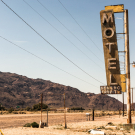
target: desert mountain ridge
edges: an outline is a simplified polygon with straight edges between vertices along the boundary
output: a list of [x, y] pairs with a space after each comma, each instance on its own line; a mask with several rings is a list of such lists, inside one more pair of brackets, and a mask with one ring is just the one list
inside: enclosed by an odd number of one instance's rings
[[68, 86], [66, 86], [46, 80], [40, 79], [32, 79], [25, 76], [19, 75], [14, 73], [4, 72], [0, 72], [0, 104], [1, 102], [3, 106], [10, 108], [8, 107], [13, 107], [20, 106], [24, 108], [28, 106], [32, 107], [35, 104], [40, 102], [40, 94], [43, 93], [43, 102], [49, 106], [51, 108], [58, 108], [63, 107], [63, 95], [65, 91], [65, 99], [66, 107], [70, 108], [73, 107], [82, 107], [86, 109], [94, 109], [92, 108], [98, 109], [102, 109], [117, 110], [122, 108], [122, 103], [116, 99], [111, 97], [107, 95], [96, 94], [92, 93], [85, 93], [75, 88]]

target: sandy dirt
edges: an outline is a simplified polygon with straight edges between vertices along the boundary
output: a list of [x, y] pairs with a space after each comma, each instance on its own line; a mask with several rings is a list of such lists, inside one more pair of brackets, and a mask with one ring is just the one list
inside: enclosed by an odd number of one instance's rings
[[[87, 134], [88, 135], [88, 132], [86, 132], [90, 129], [96, 129], [100, 127], [104, 127], [106, 126], [108, 122], [112, 122], [114, 125], [119, 126], [117, 125], [126, 123], [127, 119], [128, 118], [117, 115], [111, 116], [95, 117], [95, 121], [86, 121], [86, 118], [85, 113], [67, 113], [66, 115], [67, 125], [67, 129], [64, 128], [64, 114], [62, 113], [49, 113], [49, 127], [41, 128], [35, 128], [27, 127], [29, 128], [23, 127], [24, 124], [29, 123], [35, 122], [39, 123], [40, 119], [40, 114], [24, 114], [4, 115], [0, 115], [0, 128], [2, 131], [4, 135], [85, 135]], [[105, 132], [107, 134], [124, 134], [122, 133], [129, 134], [135, 134], [135, 131], [131, 130], [123, 130], [123, 129], [119, 127], [117, 130], [106, 129], [102, 128], [100, 130]], [[43, 121], [46, 122], [46, 114], [43, 114]], [[135, 117], [132, 118], [132, 123], [135, 123]]]

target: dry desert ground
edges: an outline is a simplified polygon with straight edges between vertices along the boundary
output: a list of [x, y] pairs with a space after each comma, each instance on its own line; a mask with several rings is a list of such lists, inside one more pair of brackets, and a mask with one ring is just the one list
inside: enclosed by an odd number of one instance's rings
[[[121, 115], [104, 116], [100, 117], [95, 117], [95, 120], [93, 121], [92, 122], [90, 117], [90, 121], [86, 121], [86, 114], [84, 113], [66, 113], [67, 129], [64, 128], [64, 114], [62, 113], [49, 113], [48, 122], [48, 127], [40, 128], [23, 127], [24, 124], [29, 123], [35, 122], [39, 123], [41, 116], [40, 118], [40, 114], [12, 114], [0, 115], [0, 128], [4, 135], [84, 135], [89, 134], [88, 130], [93, 129], [97, 129], [103, 131], [107, 134], [109, 135], [114, 134], [122, 135], [127, 134], [135, 134], [135, 131], [132, 129], [123, 129], [121, 126], [128, 121], [126, 116], [124, 117]], [[112, 122], [114, 124], [113, 125], [117, 126], [117, 129], [105, 129], [106, 126], [108, 122]], [[43, 121], [46, 122], [46, 113], [43, 113]], [[132, 117], [132, 123], [135, 123], [135, 117]]]

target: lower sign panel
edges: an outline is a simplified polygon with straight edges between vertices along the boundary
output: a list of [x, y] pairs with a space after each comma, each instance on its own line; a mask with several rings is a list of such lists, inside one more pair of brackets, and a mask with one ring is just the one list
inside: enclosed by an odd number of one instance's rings
[[100, 86], [101, 94], [121, 94], [121, 86], [117, 85], [118, 86]]

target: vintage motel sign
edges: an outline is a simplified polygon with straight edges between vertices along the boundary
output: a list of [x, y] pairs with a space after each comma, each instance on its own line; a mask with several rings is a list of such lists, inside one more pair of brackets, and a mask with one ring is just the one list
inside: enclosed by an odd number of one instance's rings
[[104, 55], [106, 71], [107, 85], [107, 87], [111, 87], [109, 89], [115, 88], [116, 92], [113, 94], [121, 94], [121, 85], [120, 68], [119, 63], [118, 50], [117, 43], [116, 32], [115, 25], [114, 14], [113, 10], [103, 10], [101, 11], [100, 12], [101, 23], [102, 33], [103, 47], [104, 51]]

